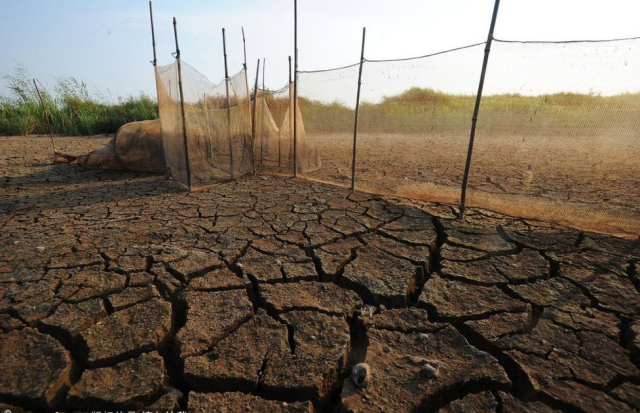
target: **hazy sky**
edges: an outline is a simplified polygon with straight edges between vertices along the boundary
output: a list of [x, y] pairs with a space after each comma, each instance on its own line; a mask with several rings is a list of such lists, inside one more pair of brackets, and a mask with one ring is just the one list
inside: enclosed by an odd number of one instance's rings
[[[112, 98], [143, 92], [155, 96], [147, 0], [0, 0], [0, 73], [10, 73], [18, 63], [26, 65], [33, 75], [50, 87], [55, 83], [55, 77], [73, 77], [86, 81], [90, 88], [112, 93]], [[304, 70], [328, 68], [357, 62], [359, 58], [362, 26], [367, 26], [366, 58], [373, 59], [415, 56], [485, 40], [494, 0], [299, 0], [299, 69]], [[293, 0], [188, 0], [182, 1], [154, 0], [154, 7], [159, 65], [171, 63], [174, 47], [171, 17], [177, 16], [182, 58], [217, 83], [224, 75], [221, 28], [227, 28], [227, 46], [230, 73], [235, 73], [241, 68], [242, 58], [241, 26], [245, 27], [250, 78], [254, 76], [256, 59], [266, 57], [266, 87], [275, 88], [285, 83], [288, 75], [287, 56], [293, 53]], [[549, 40], [613, 38], [639, 36], [640, 0], [502, 0], [495, 36], [499, 38]], [[481, 60], [472, 59], [473, 84], [477, 83]], [[0, 80], [0, 94], [7, 95], [6, 83]]]

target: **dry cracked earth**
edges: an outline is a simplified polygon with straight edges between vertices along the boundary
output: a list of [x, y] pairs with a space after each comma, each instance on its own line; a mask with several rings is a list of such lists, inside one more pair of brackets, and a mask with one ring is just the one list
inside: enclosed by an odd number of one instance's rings
[[[87, 410], [124, 409], [219, 411], [483, 412], [630, 411], [640, 410], [640, 248], [638, 240], [625, 240], [538, 222], [529, 222], [478, 210], [470, 210], [464, 222], [455, 219], [451, 207], [369, 195], [300, 180], [255, 176], [188, 194], [162, 177], [129, 173], [88, 171], [75, 166], [49, 164], [46, 141], [1, 138], [4, 155], [0, 172], [0, 406], [13, 412], [44, 409]], [[77, 138], [58, 142], [79, 152], [100, 146], [104, 141]], [[371, 371], [360, 388], [349, 375], [357, 363], [366, 363]]]

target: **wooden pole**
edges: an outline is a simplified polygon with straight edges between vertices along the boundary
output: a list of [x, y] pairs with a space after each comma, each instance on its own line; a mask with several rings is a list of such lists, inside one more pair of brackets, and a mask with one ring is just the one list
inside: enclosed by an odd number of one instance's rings
[[[255, 144], [257, 127], [257, 111], [258, 89], [258, 82], [260, 70], [260, 59], [258, 59], [257, 64], [257, 68], [255, 81], [254, 88], [254, 97], [252, 117], [252, 157], [254, 157]], [[255, 171], [255, 158], [254, 160], [254, 173]], [[262, 152], [262, 146], [261, 149]]]
[[297, 0], [294, 0], [294, 79], [293, 102], [293, 149], [293, 176], [297, 178], [297, 102], [298, 80], [298, 58], [297, 35]]
[[156, 45], [155, 36], [155, 35], [152, 6], [152, 1], [150, 0], [149, 3], [150, 20], [151, 26], [152, 41], [153, 55], [153, 59], [151, 63], [152, 63], [155, 68], [157, 65]]
[[[265, 74], [266, 62], [266, 58], [263, 58], [262, 77], [262, 85], [264, 97], [265, 99], [264, 103], [268, 108], [267, 101], [267, 90], [265, 84]], [[264, 154], [264, 135], [265, 135], [264, 131], [262, 132], [260, 136], [261, 137], [260, 148], [260, 162], [261, 168], [263, 168]]]
[[[293, 116], [291, 104], [292, 100], [292, 60], [291, 56], [288, 56], [289, 70], [289, 86], [288, 90], [289, 96], [289, 108], [288, 112], [289, 114], [288, 118], [289, 124], [289, 138], [288, 140], [289, 152], [288, 156], [290, 160], [292, 155], [292, 151], [293, 123]], [[282, 149], [281, 134], [279, 137], [279, 153], [278, 151], [279, 160], [278, 164], [280, 173], [282, 166]]]
[[361, 57], [359, 69], [359, 73], [357, 91], [357, 96], [355, 110], [354, 133], [353, 138], [352, 161], [351, 191], [353, 193], [355, 190], [356, 157], [357, 135], [358, 125], [359, 107], [361, 86], [361, 82], [364, 59], [365, 38], [366, 34], [366, 28], [363, 28], [362, 39]]
[[178, 79], [181, 110], [182, 121], [183, 137], [185, 156], [185, 161], [187, 173], [187, 185], [190, 192], [192, 190], [190, 165], [189, 158], [187, 131], [186, 119], [182, 78], [180, 54], [177, 31], [177, 22], [175, 16], [173, 19], [174, 34], [176, 49], [175, 55], [178, 69]]
[[472, 119], [472, 123], [467, 156], [461, 191], [461, 197], [459, 211], [459, 217], [460, 219], [464, 218], [464, 214], [466, 199], [466, 193], [474, 143], [476, 129], [485, 77], [493, 36], [496, 21], [500, 2], [500, 0], [495, 0], [494, 8], [488, 36], [484, 52], [484, 57], [476, 100]]
[[[243, 47], [243, 52], [244, 58], [243, 65], [245, 81], [245, 85], [247, 97], [247, 107], [250, 125], [251, 131], [253, 127], [252, 123], [253, 123], [252, 109], [250, 92], [248, 80], [247, 58], [246, 47], [246, 41], [245, 36], [244, 29], [245, 28], [241, 27], [242, 31]], [[252, 164], [252, 172], [256, 173], [255, 172], [255, 166], [253, 163], [253, 140], [250, 145]], [[244, 155], [246, 146], [246, 139], [243, 138], [243, 142], [242, 159], [244, 159]], [[242, 135], [244, 136], [244, 132]]]
[[227, 57], [226, 48], [226, 43], [225, 30], [223, 27], [222, 31], [224, 60], [225, 74], [226, 98], [227, 108], [228, 134], [230, 157], [230, 163], [231, 179], [235, 178], [234, 164], [233, 145], [231, 133], [231, 117], [230, 106], [229, 85], [229, 81], [230, 81], [228, 73]]
[[36, 79], [34, 77], [33, 82], [42, 107], [46, 125], [50, 136], [52, 148], [55, 157], [56, 151], [54, 141], [53, 133], [51, 124], [49, 114], [42, 96], [37, 85]]
[[252, 122], [253, 122], [253, 118], [251, 114], [251, 101], [249, 85], [248, 80], [247, 56], [246, 49], [246, 41], [245, 37], [244, 28], [242, 27], [243, 50], [244, 54], [244, 61], [243, 65], [245, 73], [245, 80], [246, 90], [249, 107], [249, 114], [251, 121]]

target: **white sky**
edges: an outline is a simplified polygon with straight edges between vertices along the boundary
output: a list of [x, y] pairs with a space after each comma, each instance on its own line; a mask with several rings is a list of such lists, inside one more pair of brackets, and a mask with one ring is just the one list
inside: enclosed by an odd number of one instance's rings
[[[17, 63], [25, 64], [45, 85], [53, 86], [56, 76], [72, 76], [85, 81], [92, 88], [110, 92], [111, 98], [144, 92], [155, 96], [147, 5], [147, 0], [63, 0], [54, 2], [45, 0], [0, 0], [3, 23], [0, 27], [0, 73], [10, 73]], [[494, 0], [299, 0], [299, 70], [321, 69], [353, 63], [359, 60], [362, 27], [367, 26], [366, 58], [373, 59], [415, 56], [485, 40]], [[215, 82], [223, 78], [221, 28], [226, 26], [230, 73], [236, 73], [242, 62], [241, 25], [246, 28], [250, 79], [254, 77], [256, 59], [266, 57], [266, 87], [276, 88], [286, 83], [288, 75], [287, 56], [293, 53], [293, 0], [245, 0], [183, 1], [155, 0], [154, 4], [159, 62], [164, 64], [172, 62], [170, 52], [174, 50], [171, 17], [177, 17], [183, 59]], [[495, 34], [497, 38], [549, 40], [614, 38], [640, 36], [640, 0], [502, 0]], [[467, 60], [456, 76], [462, 80], [460, 88], [466, 90], [466, 84], [476, 85], [482, 57]], [[489, 74], [508, 73], [506, 64], [498, 65], [500, 57], [497, 53], [490, 62]], [[616, 90], [636, 87], [623, 80], [610, 87]], [[0, 80], [0, 94], [8, 94], [4, 82]], [[516, 66], [511, 72], [522, 70]]]

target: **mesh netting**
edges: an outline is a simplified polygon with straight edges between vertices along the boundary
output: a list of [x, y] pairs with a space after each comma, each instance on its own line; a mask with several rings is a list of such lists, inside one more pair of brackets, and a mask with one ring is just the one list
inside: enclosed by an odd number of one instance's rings
[[[255, 119], [256, 119], [255, 157], [258, 172], [266, 173], [284, 173], [293, 174], [294, 142], [293, 131], [294, 127], [293, 108], [293, 83], [275, 91], [259, 89], [257, 94]], [[297, 169], [300, 174], [310, 173], [320, 168], [321, 162], [317, 147], [307, 139], [305, 124], [303, 120], [303, 110], [299, 108], [296, 121], [297, 137]]]
[[466, 48], [413, 59], [384, 61], [368, 61], [364, 63], [363, 71], [356, 167], [356, 188], [379, 193], [446, 202], [456, 202], [459, 197], [471, 115], [474, 103], [471, 97], [477, 89], [477, 81], [484, 45], [475, 45]]
[[[293, 173], [293, 98], [290, 86], [274, 91], [258, 90], [254, 101], [250, 100], [245, 70], [218, 84], [211, 83], [207, 78], [185, 63], [181, 61], [186, 127], [185, 131], [182, 118], [179, 84], [178, 61], [157, 68], [158, 97], [160, 118], [167, 169], [176, 181], [192, 189], [236, 178], [256, 170], [262, 173]], [[305, 173], [319, 168], [320, 162], [317, 149], [307, 141], [302, 115], [299, 110], [297, 122], [297, 156], [298, 172]], [[252, 110], [255, 109], [255, 141], [252, 136]]]
[[478, 125], [469, 182], [468, 205], [487, 207], [517, 216], [538, 218], [571, 223], [597, 230], [621, 233], [640, 234], [640, 187], [638, 179], [640, 173], [640, 39], [608, 42], [530, 43], [497, 41], [493, 43]]
[[86, 155], [77, 157], [77, 163], [86, 168], [113, 170], [125, 170], [141, 172], [147, 172], [164, 173], [166, 168], [159, 120], [151, 120], [128, 123], [119, 128], [114, 137], [103, 147], [95, 150]]
[[285, 113], [288, 114], [290, 88], [287, 86], [277, 91], [258, 90], [255, 102], [255, 112], [256, 132], [254, 157], [257, 169], [264, 173], [270, 172], [277, 173], [293, 173], [293, 141], [280, 131], [285, 122], [290, 123], [293, 119], [285, 119]]
[[[640, 170], [640, 38], [616, 41], [547, 43], [494, 41], [488, 69], [471, 167], [467, 205], [487, 208], [516, 216], [562, 222], [583, 228], [623, 235], [640, 233], [640, 188], [637, 177]], [[422, 57], [394, 60], [364, 60], [356, 153], [355, 188], [370, 192], [458, 204], [484, 47], [483, 43]], [[357, 90], [358, 64], [343, 68], [299, 74], [300, 104], [309, 141], [317, 144], [323, 161], [322, 168], [304, 176], [346, 186], [351, 177], [355, 99]]]
[[[584, 228], [626, 235], [640, 233], [640, 187], [637, 179], [640, 169], [640, 39], [599, 42], [574, 42], [556, 43], [495, 41], [489, 64], [469, 180], [467, 205], [491, 209], [516, 216], [564, 222]], [[483, 43], [421, 57], [395, 60], [364, 60], [355, 165], [356, 188], [370, 192], [449, 203], [459, 202], [472, 116], [484, 47]], [[258, 90], [250, 102], [245, 71], [215, 85], [188, 65], [182, 63], [186, 125], [182, 123], [177, 63], [157, 68], [159, 106], [166, 162], [171, 175], [179, 182], [192, 188], [235, 178], [249, 172], [289, 174], [293, 173], [293, 83], [276, 91]], [[359, 64], [335, 69], [298, 73], [297, 153], [298, 171], [301, 177], [349, 186], [352, 174], [353, 136]], [[255, 120], [255, 140], [252, 136], [252, 114]]]
[[322, 160], [321, 168], [304, 174], [303, 177], [314, 179], [345, 186], [350, 184], [351, 176], [351, 163], [355, 107], [357, 93], [358, 65], [352, 65], [347, 67], [323, 71], [307, 72], [298, 72], [298, 84], [299, 110], [304, 120], [304, 129], [309, 143], [317, 148], [319, 155]]
[[[176, 181], [193, 189], [242, 176], [253, 171], [250, 105], [244, 70], [217, 85], [185, 63], [177, 61], [169, 65], [157, 67], [157, 81], [159, 109], [166, 163], [169, 172]], [[181, 63], [186, 125], [183, 125], [179, 87], [178, 63]]]

